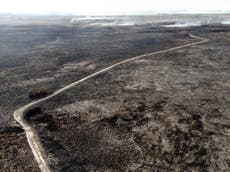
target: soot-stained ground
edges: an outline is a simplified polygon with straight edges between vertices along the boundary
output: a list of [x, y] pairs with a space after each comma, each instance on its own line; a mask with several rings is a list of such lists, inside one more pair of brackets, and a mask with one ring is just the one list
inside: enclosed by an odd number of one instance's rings
[[[229, 54], [229, 26], [217, 25], [207, 25], [188, 28], [166, 28], [152, 23], [129, 26], [107, 26], [91, 25], [88, 20], [87, 23], [70, 23], [68, 18], [50, 19], [45, 22], [37, 19], [36, 21], [1, 24], [0, 32], [0, 171], [40, 171], [29, 147], [24, 131], [14, 122], [13, 113], [19, 107], [36, 99], [36, 93], [40, 92], [44, 96], [70, 83], [123, 59], [196, 41], [198, 41], [189, 37], [189, 33], [206, 38], [210, 38], [210, 42], [134, 61], [117, 67], [104, 74], [91, 79], [42, 104], [28, 113], [27, 119], [38, 133], [48, 156], [50, 167], [55, 171], [201, 171], [230, 171], [230, 144], [229, 107], [230, 98], [229, 67], [230, 63]], [[163, 21], [163, 17], [157, 19], [163, 24], [171, 24]]]
[[49, 163], [54, 171], [175, 171], [230, 171], [229, 140], [230, 125], [229, 72], [229, 27], [206, 26], [183, 30], [187, 33], [191, 32], [202, 37], [210, 38], [210, 42], [182, 49], [137, 60], [117, 67], [106, 73], [89, 80], [44, 103], [28, 115], [28, 120], [38, 132], [44, 146], [50, 159]]
[[180, 44], [183, 44], [192, 40], [186, 31], [178, 29], [170, 29], [153, 26], [149, 24], [137, 26], [96, 26], [86, 25], [82, 23], [74, 24], [70, 23], [66, 18], [62, 18], [58, 21], [53, 21], [51, 16], [51, 20], [45, 21], [36, 18], [34, 22], [19, 17], [20, 22], [16, 22], [11, 20], [7, 23], [2, 23], [0, 30], [0, 126], [1, 140], [0, 145], [1, 149], [0, 154], [0, 171], [34, 171], [38, 170], [24, 133], [15, 122], [13, 118], [13, 112], [22, 106], [34, 100], [34, 93], [39, 92], [43, 95], [50, 93], [74, 81], [123, 59], [141, 54], [159, 50]]

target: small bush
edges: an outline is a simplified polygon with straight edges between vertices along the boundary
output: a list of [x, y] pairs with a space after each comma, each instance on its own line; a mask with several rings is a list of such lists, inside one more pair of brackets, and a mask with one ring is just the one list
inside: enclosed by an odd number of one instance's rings
[[34, 88], [30, 90], [29, 93], [29, 98], [32, 100], [42, 98], [47, 96], [52, 93], [49, 89], [45, 88]]

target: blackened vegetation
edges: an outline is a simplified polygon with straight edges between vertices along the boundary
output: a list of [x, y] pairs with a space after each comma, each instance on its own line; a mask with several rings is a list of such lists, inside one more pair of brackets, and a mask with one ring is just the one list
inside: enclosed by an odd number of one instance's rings
[[29, 109], [27, 112], [27, 116], [35, 115], [41, 113], [42, 111], [41, 107], [36, 107]]
[[[121, 67], [103, 81], [103, 77], [93, 79], [91, 85], [87, 82], [78, 90], [69, 92], [66, 97], [59, 96], [54, 103], [56, 108], [48, 104], [50, 111], [44, 111], [45, 108], [35, 108], [28, 111], [27, 117], [38, 133], [49, 155], [49, 162], [55, 171], [180, 171], [230, 171], [229, 154], [229, 136], [230, 128], [228, 119], [229, 113], [229, 65], [229, 26], [206, 26], [187, 28], [166, 28], [147, 25], [120, 27], [95, 27], [78, 24], [74, 25], [54, 24], [18, 26], [8, 25], [2, 26], [0, 33], [0, 65], [1, 73], [0, 80], [1, 84], [0, 109], [1, 123], [0, 136], [0, 171], [38, 171], [38, 168], [27, 142], [24, 132], [18, 127], [11, 126], [14, 110], [29, 103], [28, 89], [37, 88], [29, 94], [30, 99], [38, 99], [50, 94], [49, 90], [43, 88], [57, 89], [123, 59], [176, 46], [198, 41], [188, 37], [188, 32], [198, 36], [210, 38], [210, 43], [200, 45], [154, 57], [154, 61], [141, 62], [129, 67]], [[81, 111], [78, 105], [75, 112], [56, 111], [64, 105], [77, 101], [90, 100], [101, 100], [112, 97], [113, 103], [126, 97], [128, 102], [135, 101], [139, 97], [142, 102], [119, 105], [120, 109], [114, 112], [111, 105], [111, 112], [105, 114], [92, 107], [90, 112]], [[170, 103], [166, 100], [150, 103], [145, 99], [149, 97], [154, 101], [157, 94], [161, 97], [165, 96], [175, 100]], [[192, 96], [201, 101], [201, 103], [192, 102]], [[116, 76], [119, 72], [124, 74], [118, 81]], [[200, 111], [193, 112], [190, 108], [198, 108]], [[110, 107], [109, 100], [103, 103]], [[179, 102], [185, 102], [184, 106], [175, 103]], [[212, 95], [217, 98], [210, 101]], [[126, 88], [126, 84], [134, 87]], [[135, 82], [132, 84], [132, 74]], [[96, 82], [101, 78], [102, 83]], [[146, 69], [142, 73], [139, 69]], [[89, 119], [90, 114], [94, 116]]]
[[[229, 122], [227, 118], [229, 113], [228, 102], [229, 86], [225, 79], [229, 77], [229, 56], [226, 32], [207, 32], [213, 27], [198, 27], [191, 29], [191, 33], [212, 39], [209, 43], [159, 55], [153, 58], [143, 59], [135, 63], [124, 65], [115, 70], [80, 85], [72, 90], [65, 92], [65, 96], [60, 95], [49, 101], [43, 106], [45, 111], [34, 116], [31, 122], [38, 132], [45, 149], [49, 153], [51, 167], [56, 171], [158, 171], [229, 171], [229, 141]], [[179, 38], [170, 27], [167, 33], [173, 33], [175, 38]], [[184, 37], [190, 31], [181, 33]], [[143, 45], [146, 41], [140, 41]]]
[[30, 90], [29, 93], [29, 98], [32, 100], [42, 98], [47, 96], [52, 93], [52, 91], [46, 88], [34, 88]]
[[27, 142], [27, 140], [23, 131], [20, 127], [12, 126], [13, 127], [1, 128], [0, 129], [0, 168], [2, 172], [21, 171], [28, 171], [38, 172], [39, 170], [35, 161], [31, 150]]
[[[113, 126], [120, 128], [127, 127], [134, 135], [134, 141], [140, 146], [143, 153], [144, 160], [141, 167], [139, 167], [140, 170], [155, 169], [166, 171], [173, 171], [177, 169], [184, 171], [196, 170], [201, 171], [208, 171], [210, 160], [215, 154], [215, 148], [211, 146], [207, 148], [204, 144], [209, 144], [211, 141], [209, 134], [204, 131], [204, 124], [201, 115], [197, 114], [186, 114], [189, 115], [184, 118], [181, 111], [179, 114], [173, 114], [178, 110], [175, 106], [164, 108], [165, 102], [163, 99], [162, 101], [158, 102], [151, 107], [145, 107], [144, 112], [138, 105], [136, 109], [127, 108], [118, 112], [113, 116], [105, 120]], [[170, 120], [170, 116], [175, 116], [178, 120], [174, 125]], [[167, 108], [171, 109], [170, 114], [164, 114], [164, 111], [168, 110]], [[151, 122], [157, 123], [157, 126], [151, 125]], [[180, 125], [184, 125], [182, 129]]]
[[53, 159], [50, 163], [53, 169], [57, 171], [84, 171], [95, 170], [104, 171], [108, 170], [113, 171], [123, 171], [127, 170], [140, 171], [156, 170], [161, 171], [209, 171], [210, 167], [217, 170], [218, 166], [214, 159], [217, 155], [217, 147], [212, 140], [212, 136], [214, 136], [216, 132], [211, 132], [205, 127], [206, 123], [203, 120], [202, 113], [190, 111], [185, 106], [170, 104], [165, 98], [151, 105], [147, 105], [143, 102], [139, 102], [129, 105], [125, 105], [111, 115], [103, 118], [97, 121], [86, 121], [87, 115], [76, 111], [74, 114], [70, 114], [62, 112], [38, 115], [31, 120], [37, 127], [41, 136], [43, 144]]
[[[33, 25], [29, 24], [24, 26], [2, 25], [3, 29], [0, 30], [0, 53], [1, 51], [0, 62], [1, 76], [0, 116], [6, 120], [0, 121], [3, 125], [6, 121], [8, 122], [15, 107], [22, 106], [32, 100], [41, 98], [50, 94], [50, 90], [39, 89], [42, 88], [49, 88], [52, 90], [56, 90], [70, 83], [80, 79], [92, 73], [124, 59], [135, 56], [163, 49], [191, 41], [188, 37], [179, 38], [175, 39], [173, 33], [180, 34], [180, 30], [171, 31], [172, 33], [166, 32], [164, 28], [155, 27], [153, 28], [148, 25], [141, 26], [113, 27], [99, 27], [95, 26], [85, 27], [81, 24], [66, 26], [64, 23], [60, 24], [44, 24]], [[81, 66], [81, 62], [88, 62], [89, 64]], [[27, 89], [32, 89], [29, 94]], [[68, 66], [70, 63], [70, 69]]]

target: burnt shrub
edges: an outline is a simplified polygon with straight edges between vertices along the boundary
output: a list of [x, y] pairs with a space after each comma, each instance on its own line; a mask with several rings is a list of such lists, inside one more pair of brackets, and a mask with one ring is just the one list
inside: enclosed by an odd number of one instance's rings
[[30, 109], [26, 112], [25, 120], [26, 118], [27, 121], [31, 121], [31, 117], [35, 116], [33, 115], [41, 114], [42, 112], [42, 111], [41, 107], [34, 107]]
[[32, 100], [42, 98], [47, 96], [51, 94], [52, 93], [51, 90], [50, 90], [47, 88], [34, 88], [30, 90], [29, 93], [29, 98]]

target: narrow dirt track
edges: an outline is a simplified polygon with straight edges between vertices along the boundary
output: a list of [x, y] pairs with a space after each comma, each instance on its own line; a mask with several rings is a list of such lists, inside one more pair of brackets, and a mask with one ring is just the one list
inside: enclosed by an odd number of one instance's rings
[[159, 51], [142, 55], [123, 60], [112, 65], [106, 68], [87, 76], [62, 88], [58, 90], [52, 94], [44, 98], [37, 100], [26, 105], [20, 108], [14, 112], [14, 118], [21, 126], [24, 130], [30, 147], [31, 148], [36, 161], [37, 161], [39, 167], [42, 172], [50, 172], [51, 170], [48, 163], [48, 158], [46, 153], [40, 141], [39, 137], [37, 133], [27, 121], [25, 120], [26, 112], [32, 108], [49, 99], [71, 88], [82, 82], [83, 82], [93, 77], [103, 73], [117, 66], [137, 59], [146, 57], [150, 57], [153, 55], [155, 55], [172, 51], [204, 43], [209, 41], [209, 39], [196, 36], [195, 36], [190, 33], [189, 36], [200, 41], [195, 42], [175, 47], [164, 50]]

